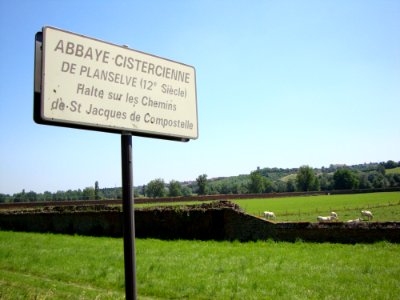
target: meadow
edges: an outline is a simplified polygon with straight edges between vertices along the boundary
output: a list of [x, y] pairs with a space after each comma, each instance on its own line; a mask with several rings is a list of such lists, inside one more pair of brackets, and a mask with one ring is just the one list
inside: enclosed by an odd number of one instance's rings
[[388, 174], [400, 174], [400, 167], [395, 167], [397, 168], [389, 169], [385, 170], [385, 173]]
[[[400, 192], [382, 192], [378, 193], [368, 193], [335, 195], [328, 195], [306, 196], [251, 199], [230, 200], [237, 204], [247, 213], [261, 217], [264, 211], [273, 211], [277, 217], [276, 221], [307, 222], [315, 222], [318, 215], [329, 215], [331, 211], [337, 212], [339, 216], [339, 221], [345, 221], [360, 217], [360, 210], [371, 210], [374, 215], [373, 221], [381, 222], [392, 221], [400, 221]], [[173, 203], [153, 203], [136, 205], [136, 207], [145, 207], [171, 205], [192, 205], [201, 203], [199, 202], [175, 202]]]
[[[400, 295], [400, 245], [388, 243], [346, 245], [325, 243], [319, 244], [299, 242], [291, 243], [264, 241], [246, 243], [205, 241], [165, 241], [150, 239], [136, 239], [138, 299], [398, 299]], [[0, 299], [124, 299], [123, 248], [122, 239], [27, 233], [20, 233], [0, 231]]]
[[[138, 299], [343, 299], [400, 299], [400, 245], [386, 242], [350, 245], [321, 243], [259, 241], [246, 243], [206, 241], [166, 241], [151, 239], [136, 239], [137, 275]], [[124, 288], [123, 239], [0, 231], [0, 299], [124, 299], [125, 293]], [[240, 200], [233, 200], [249, 214], [259, 215], [265, 210], [275, 211], [278, 221], [315, 221], [315, 216], [328, 214], [333, 210], [337, 212], [341, 220], [358, 217], [360, 208], [374, 211], [374, 221], [400, 221], [400, 192], [386, 193], [355, 194]], [[178, 204], [195, 204], [191, 202]]]
[[250, 214], [261, 216], [263, 211], [271, 211], [275, 212], [278, 221], [304, 221], [315, 222], [318, 215], [329, 215], [332, 210], [338, 213], [340, 222], [360, 217], [360, 210], [371, 210], [374, 215], [374, 221], [380, 222], [391, 221], [400, 221], [400, 192], [384, 192], [382, 193], [367, 193], [355, 194], [333, 195], [326, 195], [280, 198], [237, 200], [233, 201]]

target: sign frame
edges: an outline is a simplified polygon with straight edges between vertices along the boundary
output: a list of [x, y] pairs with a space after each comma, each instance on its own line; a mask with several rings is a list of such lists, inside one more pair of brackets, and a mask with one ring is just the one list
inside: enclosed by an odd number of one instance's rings
[[[197, 99], [196, 76], [196, 72], [194, 67], [157, 56], [110, 43], [78, 34], [48, 26], [45, 26], [41, 32], [37, 32], [35, 36], [35, 55], [34, 78], [34, 121], [39, 124], [73, 128], [80, 129], [123, 134], [128, 133], [132, 135], [137, 136], [161, 139], [187, 142], [191, 139], [198, 139], [198, 116]], [[190, 99], [193, 103], [189, 103], [192, 114], [190, 121], [194, 128], [195, 134], [177, 134], [169, 132], [153, 131], [153, 130], [133, 128], [108, 126], [103, 124], [93, 123], [84, 120], [83, 122], [77, 121], [73, 121], [66, 119], [54, 119], [45, 116], [44, 111], [45, 102], [50, 100], [45, 99], [44, 84], [45, 85], [46, 54], [44, 50], [46, 41], [46, 30], [53, 30], [72, 35], [78, 38], [82, 38], [86, 41], [93, 41], [98, 44], [100, 43], [121, 51], [130, 51], [135, 54], [141, 55], [152, 59], [170, 64], [175, 64], [184, 68], [189, 68], [193, 70], [192, 94], [194, 93], [194, 99]]]

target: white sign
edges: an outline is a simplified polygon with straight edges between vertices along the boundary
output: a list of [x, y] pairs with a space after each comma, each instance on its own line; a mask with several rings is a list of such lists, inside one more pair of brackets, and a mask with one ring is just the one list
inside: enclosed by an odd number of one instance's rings
[[43, 32], [40, 115], [44, 123], [65, 126], [70, 124], [74, 127], [117, 132], [130, 132], [135, 135], [154, 136], [164, 138], [183, 139], [196, 139], [198, 134], [196, 88], [195, 69], [190, 66], [148, 54], [50, 27], [44, 27]]

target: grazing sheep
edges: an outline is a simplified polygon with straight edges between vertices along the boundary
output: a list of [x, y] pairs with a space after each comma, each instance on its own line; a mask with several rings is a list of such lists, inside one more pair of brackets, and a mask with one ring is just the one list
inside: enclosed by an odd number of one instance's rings
[[373, 215], [371, 211], [363, 210], [362, 209], [361, 214], [362, 218], [367, 217], [368, 219], [368, 221], [373, 219]]
[[265, 211], [264, 210], [264, 214], [263, 212], [265, 219], [274, 219], [275, 221], [276, 217], [275, 214], [273, 212]]
[[347, 223], [358, 223], [363, 221], [362, 218], [358, 218], [353, 220], [348, 220]]
[[330, 216], [322, 217], [324, 216], [318, 216], [317, 219], [319, 222], [324, 222], [331, 221], [335, 218], [334, 217]]

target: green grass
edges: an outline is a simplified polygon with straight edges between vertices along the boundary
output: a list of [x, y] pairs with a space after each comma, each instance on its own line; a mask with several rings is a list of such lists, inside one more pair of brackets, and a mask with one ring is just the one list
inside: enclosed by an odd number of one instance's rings
[[288, 182], [290, 180], [295, 180], [297, 176], [297, 174], [291, 174], [286, 176], [285, 176], [280, 179], [281, 181]]
[[[234, 242], [168, 241], [136, 239], [138, 299], [400, 299], [400, 245], [383, 242], [372, 244], [343, 245], [339, 244], [286, 243], [269, 241], [244, 243]], [[0, 299], [124, 299], [123, 256], [122, 239], [24, 233], [0, 232]]]
[[386, 169], [385, 172], [387, 174], [400, 174], [400, 167], [395, 167], [397, 168], [390, 169]]
[[[122, 250], [122, 240], [116, 240], [105, 238], [91, 238], [75, 236], [61, 236], [49, 234], [36, 234], [1, 232], [0, 239], [0, 267], [3, 278], [0, 277], [2, 289], [9, 289], [17, 294], [7, 299], [32, 299], [31, 294], [39, 294], [41, 299], [51, 299], [55, 297], [59, 299], [77, 299], [75, 295], [83, 295], [89, 299], [98, 294], [104, 295], [106, 299], [112, 299], [123, 294], [124, 278], [120, 271], [123, 266], [123, 251], [116, 251], [116, 242]], [[1, 295], [6, 292], [1, 291], [0, 299], [3, 299]]]
[[[385, 192], [383, 193], [375, 193], [336, 195], [306, 196], [274, 198], [232, 200], [248, 213], [258, 216], [262, 216], [262, 212], [267, 210], [275, 212], [277, 216], [277, 221], [299, 221], [316, 222], [316, 217], [320, 215], [329, 215], [332, 210], [339, 214], [339, 221], [345, 221], [360, 217], [360, 211], [366, 209], [372, 210], [374, 215], [374, 221], [382, 222], [389, 221], [400, 221], [400, 192]], [[170, 205], [191, 205], [204, 203], [206, 202], [178, 202], [174, 203], [160, 203], [140, 204], [134, 206], [136, 207], [148, 207]]]
[[345, 221], [356, 218], [360, 216], [360, 210], [367, 209], [371, 210], [374, 214], [374, 221], [400, 221], [400, 192], [386, 192], [384, 193], [352, 194], [344, 195], [331, 195], [313, 196], [295, 197], [279, 198], [257, 199], [235, 200], [233, 201], [240, 205], [247, 213], [261, 216], [263, 211], [273, 211], [277, 216], [277, 221], [310, 221], [315, 222], [318, 215], [329, 215], [332, 210], [338, 213], [340, 220]]

